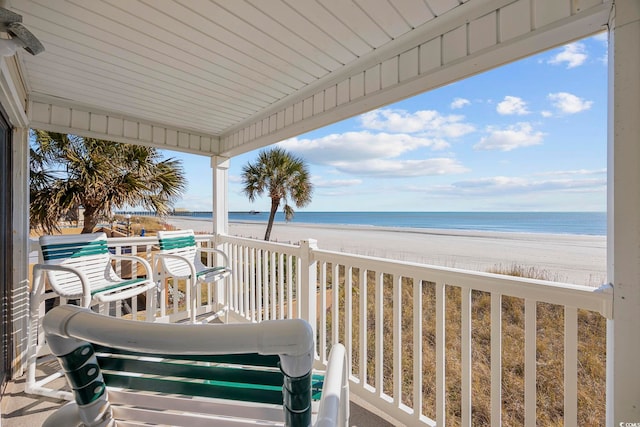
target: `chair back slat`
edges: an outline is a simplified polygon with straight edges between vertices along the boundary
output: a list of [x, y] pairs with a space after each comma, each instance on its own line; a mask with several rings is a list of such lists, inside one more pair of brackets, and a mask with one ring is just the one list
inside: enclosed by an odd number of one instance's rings
[[181, 248], [195, 247], [196, 243], [194, 235], [181, 236], [177, 237], [167, 238], [163, 238], [163, 234], [160, 234], [159, 241], [160, 250], [183, 249]]
[[108, 254], [108, 249], [106, 240], [99, 240], [97, 241], [93, 241], [57, 244], [53, 244], [42, 246], [42, 253], [44, 261], [50, 261], [60, 259], [76, 258], [94, 255], [103, 255]]

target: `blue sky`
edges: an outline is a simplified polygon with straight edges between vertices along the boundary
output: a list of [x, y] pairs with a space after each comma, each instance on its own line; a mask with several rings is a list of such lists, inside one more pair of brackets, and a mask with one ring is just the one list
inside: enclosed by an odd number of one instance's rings
[[[607, 91], [607, 34], [601, 34], [518, 61], [473, 77], [278, 143], [284, 148], [301, 157], [308, 163], [315, 188], [312, 203], [303, 209], [309, 211], [606, 211]], [[189, 184], [188, 191], [175, 207], [205, 211], [213, 209], [210, 158], [167, 151], [166, 156], [182, 158]], [[270, 201], [265, 197], [251, 204], [242, 192], [241, 167], [256, 159], [259, 150], [233, 158], [229, 172], [229, 211], [268, 210]]]

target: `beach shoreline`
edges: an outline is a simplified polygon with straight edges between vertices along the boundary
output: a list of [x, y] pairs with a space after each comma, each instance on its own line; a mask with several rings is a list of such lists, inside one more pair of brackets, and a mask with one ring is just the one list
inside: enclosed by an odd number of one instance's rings
[[[320, 249], [389, 259], [484, 272], [508, 269], [513, 266], [525, 268], [534, 268], [538, 271], [547, 273], [549, 280], [591, 286], [599, 286], [606, 281], [606, 236], [563, 234], [506, 232], [370, 226], [353, 225], [285, 223], [277, 222], [272, 227], [271, 242], [295, 244], [302, 240], [315, 239]], [[259, 221], [229, 221], [229, 235], [262, 240], [266, 229], [266, 223]], [[166, 219], [167, 223], [179, 229], [192, 229], [197, 232], [213, 233], [213, 224], [209, 218], [171, 217]]]

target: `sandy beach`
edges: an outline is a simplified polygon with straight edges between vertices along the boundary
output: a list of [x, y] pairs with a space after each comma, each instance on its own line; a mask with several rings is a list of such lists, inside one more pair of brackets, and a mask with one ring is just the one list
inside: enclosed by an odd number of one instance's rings
[[[606, 236], [596, 236], [561, 234], [513, 233], [450, 230], [327, 225], [316, 224], [275, 223], [271, 235], [272, 242], [296, 243], [304, 239], [316, 239], [319, 248], [370, 256], [485, 272], [500, 267], [506, 269], [513, 265], [527, 268], [532, 267], [547, 274], [549, 280], [592, 286], [598, 286], [606, 282]], [[229, 222], [229, 235], [262, 239], [266, 229], [266, 223]], [[171, 217], [166, 222], [178, 228], [212, 233], [213, 225], [209, 220]]]

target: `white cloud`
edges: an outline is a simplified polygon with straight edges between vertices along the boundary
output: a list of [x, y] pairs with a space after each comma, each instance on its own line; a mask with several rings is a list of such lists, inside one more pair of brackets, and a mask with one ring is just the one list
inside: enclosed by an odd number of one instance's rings
[[505, 96], [504, 100], [499, 103], [496, 108], [497, 112], [502, 115], [525, 115], [529, 113], [526, 106], [526, 102], [521, 99], [521, 98], [513, 96]]
[[449, 196], [481, 196], [523, 194], [549, 192], [575, 193], [594, 192], [601, 192], [606, 190], [606, 178], [573, 178], [538, 180], [528, 177], [515, 177], [495, 176], [455, 182], [448, 185], [440, 185], [429, 188], [415, 189], [417, 191], [425, 191], [434, 194], [441, 194]]
[[542, 110], [540, 114], [545, 118], [548, 118], [553, 116], [553, 114], [552, 112], [547, 110]]
[[574, 68], [581, 65], [586, 61], [588, 57], [585, 52], [586, 48], [584, 44], [579, 42], [575, 42], [562, 47], [562, 51], [557, 54], [547, 62], [556, 65], [566, 63], [568, 68]]
[[302, 157], [310, 163], [323, 164], [331, 164], [336, 161], [358, 161], [379, 158], [395, 158], [407, 152], [422, 148], [429, 148], [435, 150], [447, 148], [448, 144], [442, 140], [421, 137], [404, 134], [396, 134], [382, 133], [374, 134], [367, 131], [349, 132], [339, 134], [332, 134], [316, 139], [303, 139], [293, 138], [280, 142], [280, 146]]
[[431, 158], [433, 159], [415, 160], [395, 160], [375, 159], [357, 162], [336, 162], [332, 165], [341, 172], [360, 175], [383, 177], [413, 177], [457, 174], [470, 171], [456, 160], [449, 158]]
[[450, 105], [451, 110], [452, 109], [459, 109], [471, 104], [471, 102], [467, 99], [458, 97], [454, 99]]
[[587, 101], [575, 95], [565, 92], [560, 92], [556, 93], [550, 93], [547, 98], [552, 102], [553, 106], [562, 113], [567, 114], [575, 114], [590, 109], [593, 103], [592, 101]]
[[492, 150], [509, 151], [518, 148], [542, 144], [544, 134], [538, 131], [534, 131], [530, 123], [522, 122], [504, 129], [499, 129], [491, 127], [488, 128], [489, 136], [481, 138], [480, 142], [474, 145], [473, 149], [480, 150]]
[[184, 208], [188, 209], [192, 211], [211, 211], [213, 203], [212, 195], [211, 193], [205, 194], [195, 194], [187, 193], [182, 195], [181, 199], [176, 205], [177, 208]]
[[341, 179], [333, 180], [313, 179], [313, 183], [315, 187], [320, 188], [340, 188], [357, 186], [363, 183], [361, 179]]
[[574, 176], [597, 175], [607, 175], [607, 168], [604, 169], [597, 169], [593, 170], [587, 169], [569, 170], [563, 171], [559, 171], [541, 172], [536, 174], [536, 176], [558, 176], [569, 177]]
[[404, 110], [384, 109], [379, 109], [361, 115], [360, 118], [362, 126], [367, 129], [392, 132], [413, 133], [423, 133], [429, 136], [443, 138], [456, 138], [465, 135], [474, 131], [476, 129], [473, 125], [464, 122], [464, 116], [458, 115], [443, 115], [434, 110], [423, 110], [412, 113]]

